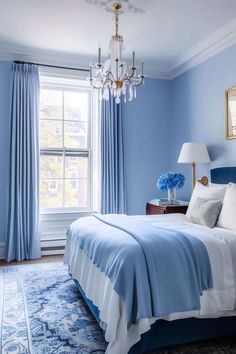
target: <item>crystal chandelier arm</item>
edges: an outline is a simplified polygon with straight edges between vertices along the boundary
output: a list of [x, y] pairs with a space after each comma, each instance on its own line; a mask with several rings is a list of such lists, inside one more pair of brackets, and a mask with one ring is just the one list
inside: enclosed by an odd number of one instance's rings
[[133, 71], [129, 74], [126, 73], [124, 76], [123, 81], [130, 81], [134, 76], [136, 69], [136, 67], [132, 67], [131, 70]]
[[111, 82], [111, 83], [115, 81], [115, 79], [112, 72], [110, 70], [107, 74], [107, 79], [104, 81], [108, 81], [107, 80]]
[[123, 80], [123, 81], [128, 83], [128, 84], [136, 87], [142, 85], [143, 82], [145, 77], [143, 76], [145, 75], [141, 75], [140, 78], [136, 79], [132, 79], [134, 78], [131, 76], [125, 76]]
[[134, 77], [135, 71], [136, 71], [136, 67], [132, 67], [131, 69], [132, 71], [130, 75], [126, 75], [127, 79], [129, 80]]
[[139, 81], [132, 83], [132, 86], [138, 87], [136, 86], [141, 86], [144, 80], [144, 76], [142, 75], [141, 74]]
[[102, 86], [96, 86], [93, 82], [93, 78], [90, 78], [90, 83], [93, 89], [102, 89], [103, 88], [103, 84]]
[[141, 68], [142, 66], [140, 80], [137, 84], [134, 84], [134, 86], [137, 86], [135, 87], [142, 85], [142, 84], [144, 80], [144, 64], [142, 61]]
[[[124, 79], [127, 80], [125, 79], [129, 80], [133, 78], [135, 73], [136, 67], [132, 67], [131, 69], [132, 71], [130, 75], [125, 75]], [[141, 83], [136, 86], [138, 86], [142, 84], [144, 79], [144, 64], [142, 61], [141, 68], [141, 73], [140, 77], [141, 79]]]
[[107, 73], [104, 81], [102, 82], [101, 80], [100, 85], [98, 85], [94, 84], [94, 78], [92, 76], [92, 66], [90, 66], [90, 83], [92, 87], [92, 88], [97, 89], [103, 89], [105, 85], [110, 84], [108, 83], [112, 84], [114, 81], [114, 79], [112, 73], [110, 72]]
[[111, 85], [113, 82], [113, 80], [109, 78], [107, 78], [104, 83], [103, 86], [104, 86], [110, 83]]

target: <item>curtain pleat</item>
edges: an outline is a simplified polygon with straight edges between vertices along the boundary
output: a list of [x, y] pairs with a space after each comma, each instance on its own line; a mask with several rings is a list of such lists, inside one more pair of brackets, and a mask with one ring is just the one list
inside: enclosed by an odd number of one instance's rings
[[39, 223], [39, 116], [39, 79], [38, 66], [31, 64], [13, 64], [13, 74], [10, 125], [10, 170], [9, 193], [9, 202], [7, 232], [6, 251], [6, 261], [40, 258]]
[[101, 120], [101, 197], [101, 213], [125, 213], [126, 211], [124, 167], [124, 157], [123, 134], [122, 108], [122, 104], [117, 105], [112, 97], [107, 101], [102, 101]]

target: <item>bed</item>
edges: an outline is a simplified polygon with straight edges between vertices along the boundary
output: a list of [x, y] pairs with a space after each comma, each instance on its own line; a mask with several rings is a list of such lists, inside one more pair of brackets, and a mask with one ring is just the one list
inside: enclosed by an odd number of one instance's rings
[[[111, 354], [139, 354], [155, 348], [181, 343], [228, 335], [236, 334], [236, 288], [236, 232], [218, 227], [212, 229], [190, 223], [183, 214], [119, 217], [114, 220], [108, 216], [93, 216], [79, 220], [72, 224], [68, 231], [64, 262], [69, 265], [69, 272], [100, 326], [104, 331], [108, 345], [106, 353]], [[188, 248], [187, 254], [200, 247], [199, 256], [194, 253], [194, 257], [199, 257], [204, 265], [202, 270], [198, 260], [193, 264], [187, 263], [186, 277], [190, 277], [199, 293], [200, 305], [191, 287], [184, 287], [184, 293], [180, 291], [180, 295], [170, 287], [168, 293], [174, 293], [174, 300], [168, 302], [168, 296], [161, 292], [165, 285], [155, 287], [154, 271], [145, 272], [146, 268], [150, 270], [158, 265], [152, 263], [152, 254], [145, 258], [145, 253], [138, 256], [134, 251], [137, 242], [142, 244], [147, 232], [151, 233], [155, 228], [161, 236], [163, 231], [164, 246], [169, 236], [184, 244], [184, 248]], [[224, 184], [230, 182], [236, 182], [236, 167], [211, 169], [211, 179], [212, 183]], [[173, 250], [178, 256], [173, 256], [173, 263], [170, 267], [168, 275], [168, 286], [178, 280], [179, 259], [183, 258], [183, 254], [178, 252], [179, 247]], [[132, 247], [132, 253], [125, 252], [129, 247], [124, 243], [128, 240]], [[128, 254], [125, 262], [120, 259], [122, 253]], [[136, 239], [139, 232], [144, 234], [141, 238]], [[146, 284], [150, 285], [151, 290], [149, 295]], [[171, 268], [176, 276], [171, 279]], [[160, 273], [161, 284], [166, 284]], [[134, 272], [125, 279], [128, 271]], [[185, 296], [184, 307], [180, 300]], [[149, 301], [144, 300], [152, 297], [149, 309]], [[111, 247], [112, 243], [117, 245], [115, 249]], [[168, 267], [169, 260], [163, 267]], [[182, 238], [187, 234], [189, 239]], [[164, 248], [166, 255], [169, 250]], [[136, 294], [133, 289], [139, 289]], [[98, 235], [94, 236], [95, 229]], [[184, 258], [184, 263], [189, 261]], [[209, 271], [207, 260], [210, 264]], [[130, 285], [129, 278], [133, 281]], [[162, 256], [160, 252], [158, 259]], [[145, 223], [144, 231], [142, 228]]]

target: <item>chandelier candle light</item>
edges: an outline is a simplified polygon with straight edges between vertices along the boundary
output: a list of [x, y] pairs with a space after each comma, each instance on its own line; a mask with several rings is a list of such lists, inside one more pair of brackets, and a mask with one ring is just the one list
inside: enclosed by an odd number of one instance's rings
[[141, 70], [141, 75], [137, 74], [135, 59], [135, 51], [133, 51], [132, 60], [132, 65], [130, 69], [128, 68], [126, 63], [123, 59], [123, 37], [118, 34], [119, 24], [119, 20], [118, 13], [122, 6], [120, 2], [115, 2], [113, 6], [115, 13], [115, 35], [112, 36], [109, 47], [109, 58], [102, 65], [101, 60], [101, 47], [98, 51], [98, 63], [90, 66], [90, 83], [93, 88], [99, 90], [99, 98], [102, 99], [109, 100], [110, 95], [115, 97], [115, 101], [118, 105], [121, 101], [122, 94], [124, 98], [124, 102], [126, 102], [127, 96], [129, 101], [136, 97], [136, 87], [142, 85], [144, 82], [144, 64], [142, 61]]

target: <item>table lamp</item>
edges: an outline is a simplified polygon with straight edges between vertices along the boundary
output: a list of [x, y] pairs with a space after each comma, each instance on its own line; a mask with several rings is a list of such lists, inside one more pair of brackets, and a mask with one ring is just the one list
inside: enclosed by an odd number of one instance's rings
[[[206, 144], [202, 143], [201, 143], [188, 142], [183, 144], [178, 160], [178, 163], [191, 163], [192, 165], [192, 189], [194, 189], [196, 180], [195, 177], [195, 164], [198, 163], [210, 163], [210, 158], [207, 149]], [[207, 180], [205, 176], [203, 177]]]

